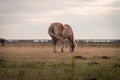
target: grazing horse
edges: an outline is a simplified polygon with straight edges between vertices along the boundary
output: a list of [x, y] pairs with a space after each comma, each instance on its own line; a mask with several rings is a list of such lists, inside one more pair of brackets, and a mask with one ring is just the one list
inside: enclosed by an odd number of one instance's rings
[[64, 43], [65, 39], [68, 39], [69, 41], [70, 48], [70, 52], [74, 52], [75, 46], [76, 48], [76, 43], [75, 43], [73, 31], [71, 27], [67, 24], [64, 25], [60, 23], [56, 22], [54, 23], [53, 23], [49, 26], [48, 33], [51, 37], [53, 42], [54, 48], [54, 53], [56, 53], [56, 44], [58, 40], [59, 42], [59, 39], [62, 43], [61, 53], [62, 52], [63, 52]]
[[1, 46], [5, 46], [5, 39], [1, 38], [0, 39]]

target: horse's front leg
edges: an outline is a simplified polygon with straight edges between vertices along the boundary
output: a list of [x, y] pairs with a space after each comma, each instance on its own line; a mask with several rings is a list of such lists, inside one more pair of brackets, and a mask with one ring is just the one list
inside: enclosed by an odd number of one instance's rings
[[64, 40], [62, 43], [61, 51], [63, 54], [64, 50]]
[[62, 44], [61, 52], [62, 52], [63, 54], [64, 50], [63, 47], [64, 49], [64, 44]]
[[72, 52], [72, 49], [70, 45], [70, 52]]
[[56, 45], [54, 45], [54, 53], [58, 52], [56, 50]]

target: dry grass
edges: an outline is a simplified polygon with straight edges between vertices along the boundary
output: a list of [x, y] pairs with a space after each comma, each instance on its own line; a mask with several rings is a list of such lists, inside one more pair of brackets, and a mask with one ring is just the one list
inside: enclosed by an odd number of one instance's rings
[[[75, 53], [69, 53], [69, 48], [67, 47], [65, 47], [64, 53], [60, 53], [60, 46], [57, 47], [58, 52], [57, 53], [53, 53], [53, 46], [49, 45], [30, 44], [26, 46], [27, 45], [21, 44], [16, 44], [7, 46], [3, 47], [0, 47], [0, 80], [84, 80], [90, 77], [94, 77], [98, 80], [119, 80], [119, 76], [120, 72], [119, 73], [120, 67], [120, 48], [110, 47], [84, 47], [78, 46]], [[102, 58], [102, 56], [107, 56], [111, 58]]]
[[117, 57], [119, 54], [120, 56], [119, 52], [120, 54], [120, 50], [119, 48], [105, 47], [97, 48], [99, 47], [77, 47], [76, 51], [75, 53], [71, 53], [69, 52], [69, 48], [67, 47], [65, 47], [64, 51], [66, 52], [62, 53], [60, 51], [60, 47], [57, 47], [57, 51], [58, 51], [57, 53], [53, 53], [53, 48], [51, 45], [50, 47], [46, 46], [32, 47], [34, 46], [19, 46], [21, 47], [17, 46], [8, 46], [6, 47], [1, 47], [0, 49], [0, 53], [2, 53], [9, 59], [21, 60], [22, 59], [38, 61], [44, 60], [45, 61], [52, 61], [67, 60], [67, 61], [71, 60], [73, 56], [82, 56], [88, 58], [99, 57], [104, 56]]

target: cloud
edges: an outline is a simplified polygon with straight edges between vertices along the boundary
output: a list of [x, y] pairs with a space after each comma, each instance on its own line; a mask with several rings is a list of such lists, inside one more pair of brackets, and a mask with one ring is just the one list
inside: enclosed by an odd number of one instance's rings
[[[24, 34], [28, 32], [28, 28], [29, 29], [31, 29], [29, 32], [34, 34], [34, 33], [38, 32], [38, 37], [40, 33], [47, 35], [45, 29], [46, 31], [49, 25], [49, 24], [55, 21], [59, 21], [63, 23], [67, 23], [76, 27], [72, 28], [76, 31], [74, 32], [79, 35], [84, 37], [85, 34], [87, 34], [88, 36], [85, 37], [89, 37], [89, 31], [90, 32], [95, 32], [95, 34], [100, 31], [96, 30], [101, 27], [101, 31], [102, 30], [104, 34], [110, 31], [111, 34], [113, 29], [112, 30], [111, 26], [115, 29], [113, 30], [119, 32], [120, 29], [116, 28], [120, 25], [119, 22], [120, 19], [118, 15], [120, 14], [120, 0], [59, 0], [61, 1], [56, 0], [50, 1], [52, 0], [1, 0], [0, 3], [0, 30], [1, 34], [2, 32], [6, 31], [6, 35], [8, 31], [8, 34], [12, 33], [15, 31], [23, 31]], [[82, 36], [79, 32], [79, 31], [84, 33], [83, 34]], [[16, 29], [13, 32], [13, 29], [12, 28]], [[3, 31], [1, 32], [1, 30], [5, 30]], [[37, 34], [33, 35], [35, 36]], [[27, 35], [25, 36], [30, 36], [28, 35]], [[105, 27], [107, 28], [104, 28]], [[89, 28], [91, 29], [88, 29]]]
[[[75, 2], [71, 2], [70, 5], [72, 3], [72, 5], [74, 6], [67, 6], [64, 10], [66, 13], [73, 14], [88, 15], [103, 14], [110, 14], [115, 13], [119, 11], [120, 11], [120, 7], [110, 6], [113, 4], [117, 1], [120, 1], [118, 0], [88, 0], [90, 1], [86, 1], [79, 3], [79, 2]], [[75, 7], [73, 4], [77, 4]], [[80, 4], [78, 6], [78, 3]], [[70, 4], [68, 3], [66, 3], [68, 4]]]
[[38, 19], [41, 23], [42, 20], [47, 22], [48, 21], [53, 19], [54, 17], [74, 14], [75, 15], [89, 15], [106, 14], [113, 14], [118, 12], [119, 10], [120, 12], [120, 7], [112, 6], [112, 3], [113, 5], [116, 1], [120, 1], [118, 0], [77, 0], [73, 1], [73, 0], [68, 1], [70, 0], [60, 1], [54, 0], [54, 2], [52, 1], [47, 0], [43, 0], [41, 1], [37, 0], [33, 1], [35, 0], [26, 1], [22, 0], [23, 1], [16, 1], [12, 0], [10, 3], [10, 1], [1, 3], [2, 4], [0, 10], [1, 14], [3, 11], [4, 17], [6, 17], [11, 15], [13, 16], [15, 15], [16, 16], [24, 18], [27, 20], [33, 21], [33, 22], [37, 21], [38, 23]]
[[11, 1], [1, 1], [1, 3], [0, 3], [2, 8], [0, 8], [0, 16], [2, 20], [2, 21], [6, 21], [12, 18], [16, 20], [17, 19], [34, 23], [48, 23], [57, 19], [57, 18], [64, 17], [67, 15], [79, 15], [83, 16], [83, 15], [87, 16], [96, 15], [100, 15], [100, 14], [104, 15], [108, 14], [108, 15], [112, 14], [117, 13], [120, 11], [120, 7], [118, 6], [111, 6], [117, 2], [118, 4], [120, 1], [118, 0], [73, 0], [68, 0], [60, 1], [54, 0], [54, 3], [53, 1], [45, 0], [40, 1], [38, 0], [28, 0], [24, 1], [24, 0], [19, 1], [13, 0]]

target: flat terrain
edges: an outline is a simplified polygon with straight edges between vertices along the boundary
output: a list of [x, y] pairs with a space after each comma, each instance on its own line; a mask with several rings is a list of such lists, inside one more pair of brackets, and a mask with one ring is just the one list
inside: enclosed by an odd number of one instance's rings
[[42, 44], [42, 45], [37, 44], [32, 45], [34, 44], [27, 45], [21, 44], [18, 45], [14, 44], [15, 45], [8, 45], [4, 47], [0, 47], [0, 80], [62, 80], [60, 79], [67, 80], [84, 80], [92, 77], [97, 79], [98, 80], [119, 80], [120, 78], [119, 76], [120, 72], [120, 48], [114, 47], [99, 47], [83, 46], [79, 46], [77, 47], [75, 52], [70, 54], [69, 49], [70, 48], [66, 47], [64, 49], [64, 53], [61, 53], [60, 50], [60, 46], [57, 46], [57, 53], [53, 53], [53, 46], [51, 45]]
[[44, 60], [52, 61], [61, 60], [65, 59], [63, 60], [68, 60], [68, 61], [72, 59], [73, 56], [81, 56], [87, 58], [95, 58], [104, 56], [108, 56], [114, 59], [120, 56], [120, 48], [104, 47], [99, 47], [101, 48], [97, 47], [77, 47], [76, 51], [74, 53], [70, 53], [69, 50], [69, 49], [70, 48], [66, 47], [65, 46], [64, 53], [61, 53], [60, 51], [60, 47], [57, 47], [57, 53], [53, 53], [53, 47], [51, 46], [52, 47], [44, 46], [35, 47], [29, 46], [9, 46], [7, 47], [0, 47], [0, 54], [5, 55], [6, 58], [11, 59], [19, 60], [22, 59], [35, 60], [39, 61]]

